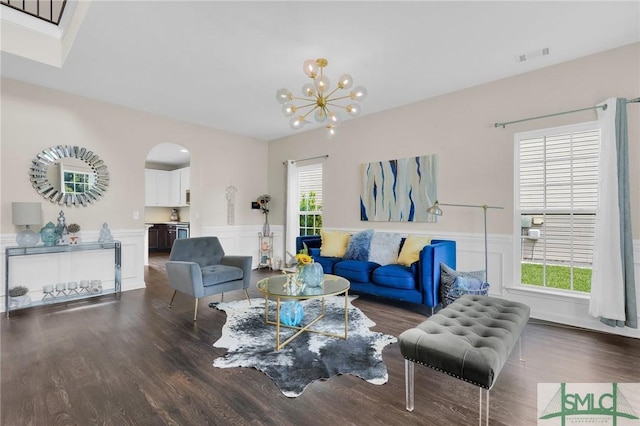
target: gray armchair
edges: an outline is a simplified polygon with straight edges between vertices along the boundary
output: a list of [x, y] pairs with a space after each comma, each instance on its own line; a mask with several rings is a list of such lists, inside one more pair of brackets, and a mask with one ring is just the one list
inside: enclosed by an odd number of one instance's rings
[[195, 298], [194, 322], [196, 321], [199, 298], [216, 294], [222, 294], [228, 291], [243, 289], [250, 303], [249, 295], [247, 290], [251, 282], [252, 256], [226, 256], [217, 237], [196, 237], [198, 238], [179, 239], [175, 240], [166, 267], [169, 284], [174, 290], [169, 306], [170, 309], [177, 291], [190, 295]]

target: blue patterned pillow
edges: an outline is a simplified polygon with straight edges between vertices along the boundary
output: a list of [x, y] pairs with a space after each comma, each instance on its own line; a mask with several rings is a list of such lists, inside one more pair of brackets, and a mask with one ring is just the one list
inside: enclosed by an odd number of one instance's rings
[[351, 236], [345, 253], [342, 259], [357, 260], [368, 260], [369, 256], [371, 242], [374, 231], [373, 229], [369, 229], [357, 233]]

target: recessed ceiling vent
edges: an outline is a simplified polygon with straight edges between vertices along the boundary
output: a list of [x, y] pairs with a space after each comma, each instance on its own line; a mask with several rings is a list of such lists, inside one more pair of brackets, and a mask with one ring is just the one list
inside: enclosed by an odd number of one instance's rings
[[522, 62], [529, 61], [533, 59], [545, 56], [549, 56], [550, 52], [549, 48], [543, 48], [541, 49], [535, 50], [530, 52], [518, 55], [515, 58], [517, 62]]

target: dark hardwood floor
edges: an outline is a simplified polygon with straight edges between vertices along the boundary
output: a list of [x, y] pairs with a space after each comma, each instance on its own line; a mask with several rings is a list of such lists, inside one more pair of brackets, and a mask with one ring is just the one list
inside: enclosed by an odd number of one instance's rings
[[[164, 269], [165, 255], [151, 255], [151, 264], [146, 270], [147, 289], [124, 292], [119, 300], [111, 296], [61, 307], [28, 310], [1, 320], [1, 424], [6, 426], [21, 425], [208, 425], [244, 424], [264, 425], [477, 425], [478, 388], [427, 368], [416, 366], [416, 409], [408, 413], [404, 407], [404, 362], [397, 343], [386, 347], [383, 355], [389, 371], [389, 382], [378, 387], [348, 374], [311, 384], [299, 398], [284, 397], [270, 379], [257, 370], [245, 368], [217, 369], [211, 363], [227, 350], [211, 346], [220, 336], [226, 313], [207, 307], [208, 302], [219, 300], [216, 296], [201, 300], [197, 324], [192, 322], [193, 298], [178, 294], [171, 310], [167, 306], [172, 292], [168, 286]], [[516, 349], [501, 373], [491, 393], [491, 425], [536, 425], [537, 382], [640, 382], [640, 340], [531, 322], [525, 329], [526, 363], [520, 363]], [[425, 319], [425, 312], [414, 306], [385, 302], [363, 296], [354, 302], [377, 324], [373, 329], [396, 336]], [[242, 299], [243, 291], [225, 294], [225, 300]], [[269, 273], [256, 270], [253, 275], [254, 282]], [[250, 296], [261, 297], [253, 287]]]

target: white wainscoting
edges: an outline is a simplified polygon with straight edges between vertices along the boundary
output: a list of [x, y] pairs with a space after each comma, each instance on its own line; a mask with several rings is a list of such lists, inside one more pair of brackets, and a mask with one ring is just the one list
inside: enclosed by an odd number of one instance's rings
[[[43, 285], [88, 279], [102, 279], [104, 288], [113, 287], [114, 275], [114, 250], [101, 250], [97, 251], [75, 252], [11, 257], [9, 286], [23, 285], [30, 289], [29, 295], [32, 300], [39, 300], [43, 297], [42, 289]], [[121, 290], [125, 291], [144, 288], [144, 244], [145, 230], [141, 229], [137, 230], [112, 230], [112, 236], [117, 240], [121, 241]], [[2, 249], [2, 260], [1, 264], [2, 284], [0, 288], [1, 300], [4, 301], [5, 289], [6, 248], [16, 246], [14, 233], [1, 236], [0, 242]], [[82, 241], [97, 241], [99, 237], [99, 232], [83, 232], [79, 233]], [[0, 312], [5, 312], [5, 303], [0, 303]]]
[[[231, 255], [239, 255], [252, 256], [254, 269], [259, 265], [259, 239], [258, 235], [262, 230], [262, 226], [230, 226], [208, 227], [203, 228], [202, 236], [214, 236], [218, 237], [226, 254]], [[273, 249], [274, 257], [284, 259], [284, 251], [283, 226], [272, 226], [270, 230], [274, 235]]]

